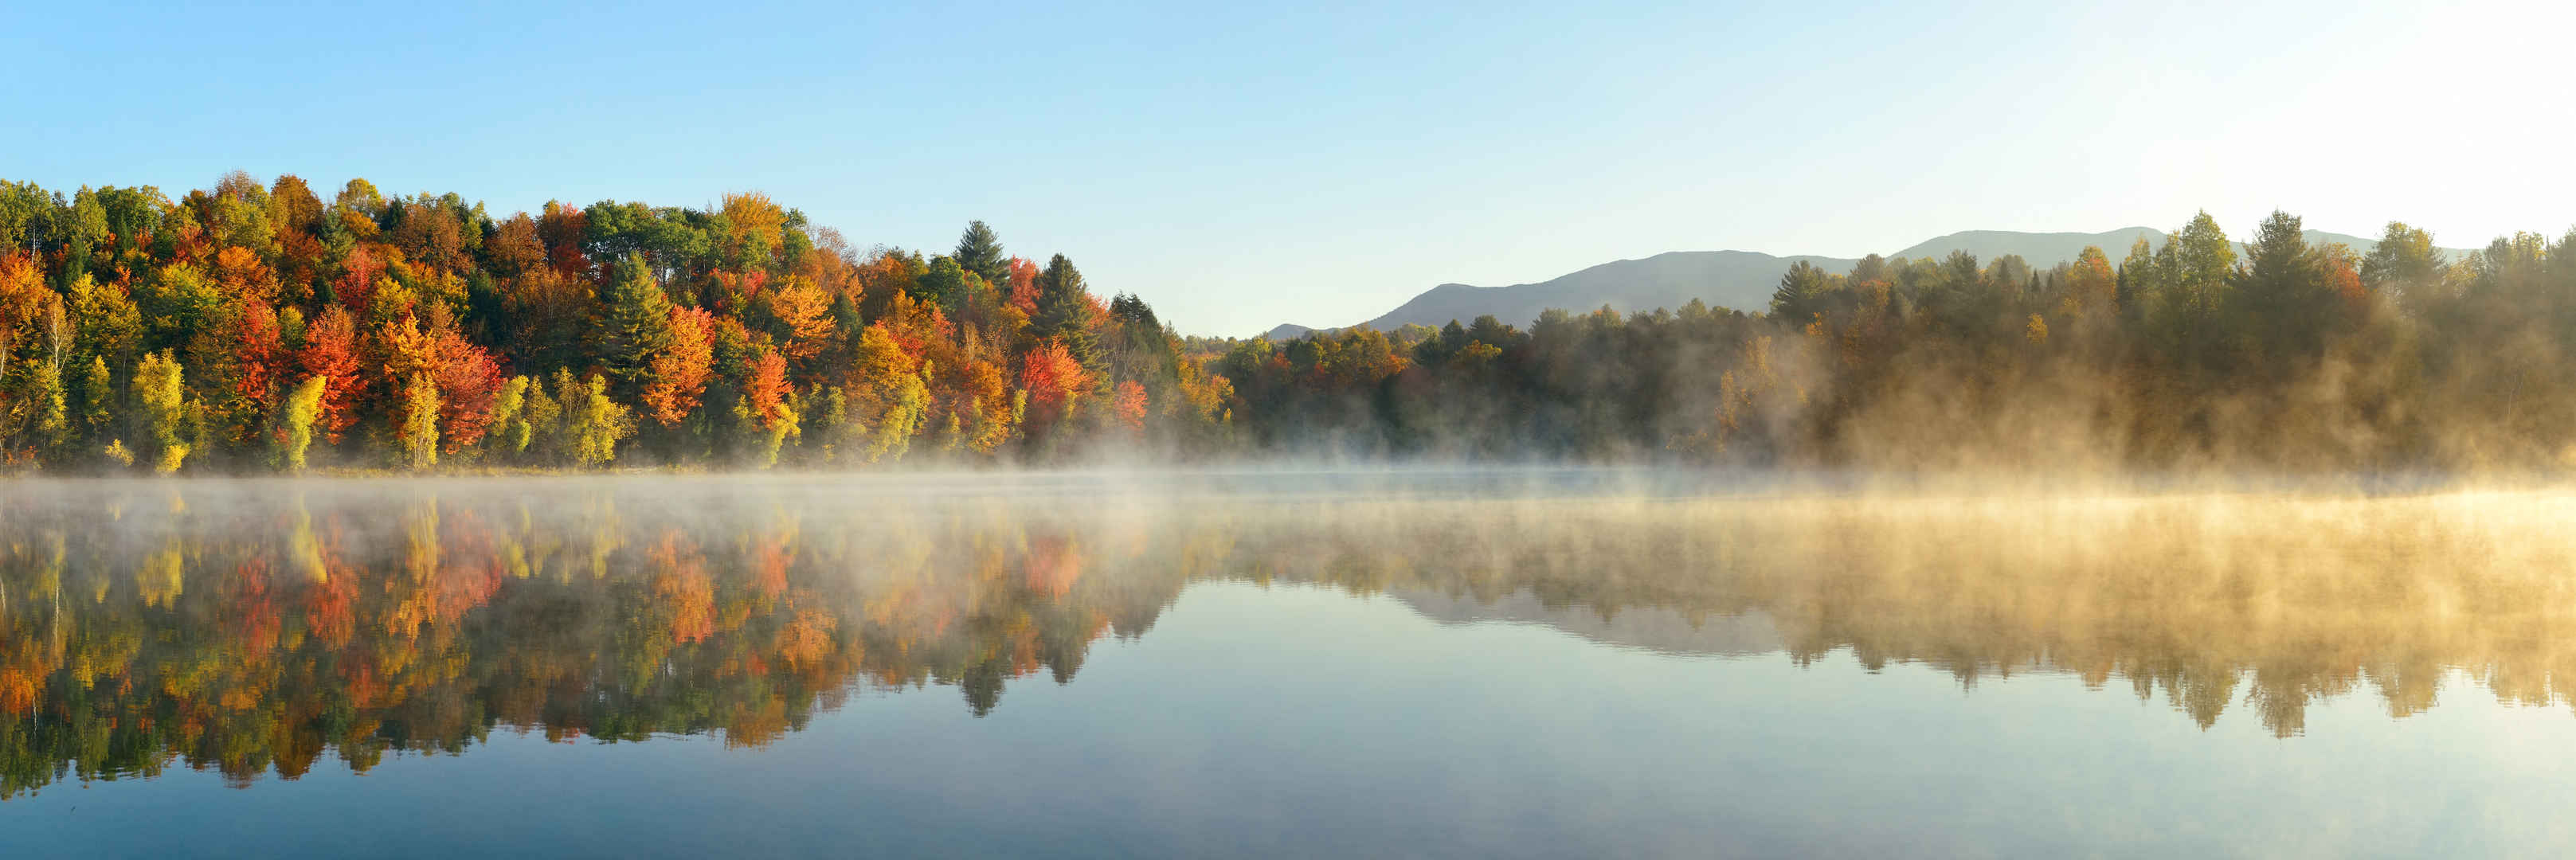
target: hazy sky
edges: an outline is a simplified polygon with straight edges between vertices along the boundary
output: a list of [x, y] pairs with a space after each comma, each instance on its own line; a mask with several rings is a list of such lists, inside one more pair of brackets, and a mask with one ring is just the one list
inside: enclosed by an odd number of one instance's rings
[[1190, 333], [1253, 334], [1281, 321], [1340, 326], [1376, 315], [1437, 282], [1505, 285], [1669, 250], [1735, 249], [1856, 256], [1959, 230], [2170, 228], [2206, 207], [2237, 235], [2276, 206], [2308, 217], [2308, 227], [2360, 234], [2405, 219], [2460, 247], [2518, 229], [2557, 234], [2576, 221], [2576, 161], [2570, 161], [2568, 4], [2277, 4], [1979, 4], [1411, 4], [1407, 10], [1263, 11], [1231, 3], [1090, 6], [954, 3], [875, 8], [699, 1], [558, 12], [456, 2], [365, 7], [104, 9], [107, 4], [24, 3], [0, 10], [0, 106], [13, 118], [0, 138], [0, 176], [69, 189], [85, 184], [208, 187], [226, 169], [299, 174], [326, 191], [361, 175], [389, 192], [455, 191], [505, 214], [555, 199], [702, 206], [728, 191], [762, 190], [859, 243], [945, 249], [968, 218], [987, 219], [1017, 255], [1070, 254], [1099, 292], [1134, 291]]

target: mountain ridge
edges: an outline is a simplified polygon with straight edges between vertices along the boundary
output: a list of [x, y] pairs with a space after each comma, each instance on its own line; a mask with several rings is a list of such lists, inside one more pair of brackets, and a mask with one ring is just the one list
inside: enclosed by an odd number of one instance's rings
[[[1485, 288], [1457, 282], [1442, 283], [1413, 296], [1386, 313], [1357, 324], [1388, 332], [1410, 323], [1437, 327], [1455, 319], [1463, 323], [1488, 313], [1512, 325], [1527, 326], [1545, 309], [1587, 310], [1607, 305], [1619, 313], [1681, 307], [1694, 298], [1713, 306], [1757, 311], [1766, 306], [1781, 274], [1800, 260], [1836, 273], [1848, 271], [1859, 259], [1808, 255], [1777, 256], [1756, 251], [1720, 250], [1712, 251], [1673, 251], [1597, 264], [1544, 281]], [[1974, 254], [1982, 264], [2007, 254], [2018, 254], [2036, 271], [2074, 260], [2085, 246], [2098, 246], [2117, 262], [2139, 238], [2160, 247], [2167, 235], [2154, 228], [2133, 226], [2095, 233], [1967, 230], [1934, 237], [1883, 256], [1938, 259], [1958, 250]], [[2312, 230], [2302, 233], [2309, 243], [2340, 242], [2366, 254], [2377, 241], [2349, 235]], [[1341, 330], [1284, 323], [1261, 335], [1276, 341]], [[2464, 251], [2443, 249], [2454, 258]]]

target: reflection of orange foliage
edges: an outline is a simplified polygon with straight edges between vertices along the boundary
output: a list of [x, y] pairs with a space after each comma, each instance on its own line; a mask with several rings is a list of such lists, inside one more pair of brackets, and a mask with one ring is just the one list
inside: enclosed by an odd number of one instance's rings
[[269, 593], [270, 570], [265, 557], [241, 562], [232, 578], [226, 620], [233, 633], [240, 658], [247, 663], [264, 662], [276, 647], [282, 624], [279, 608]]
[[355, 613], [358, 584], [356, 572], [335, 557], [326, 557], [325, 565], [328, 575], [305, 590], [304, 598], [306, 625], [311, 634], [325, 643], [335, 647], [347, 645], [355, 633]]
[[1025, 616], [1016, 619], [1007, 632], [1007, 653], [1012, 656], [1011, 677], [1023, 677], [1035, 674], [1044, 667], [1044, 654], [1040, 628]]
[[795, 559], [792, 531], [782, 529], [769, 532], [755, 548], [753, 569], [755, 586], [764, 597], [775, 598], [785, 591], [787, 570]]
[[360, 662], [350, 666], [343, 676], [346, 693], [352, 705], [359, 708], [379, 708], [387, 705], [390, 688], [379, 679], [373, 666]]
[[715, 608], [712, 582], [693, 548], [683, 549], [683, 540], [675, 529], [666, 531], [662, 539], [652, 550], [651, 556], [656, 572], [653, 584], [654, 592], [665, 601], [671, 612], [669, 629], [674, 640], [681, 642], [697, 642], [712, 636], [715, 628]]
[[800, 608], [780, 631], [774, 649], [791, 668], [809, 668], [829, 654], [832, 648], [831, 634], [837, 626], [837, 618], [813, 608]]
[[35, 711], [38, 691], [35, 674], [20, 666], [13, 664], [0, 667], [0, 713], [16, 716], [30, 715]]
[[236, 685], [228, 687], [218, 696], [219, 706], [225, 710], [241, 712], [255, 710], [260, 704], [261, 690], [247, 686]]
[[724, 722], [725, 740], [728, 747], [762, 746], [783, 736], [789, 727], [785, 702], [774, 695], [749, 704], [737, 703]]
[[[1089, 643], [1107, 632], [1109, 614], [1065, 601], [1099, 543], [1067, 532], [963, 541], [926, 523], [870, 520], [877, 528], [800, 530], [801, 511], [749, 532], [723, 532], [660, 520], [640, 529], [607, 504], [539, 525], [532, 511], [467, 492], [461, 502], [424, 493], [374, 506], [329, 502], [330, 515], [256, 518], [238, 529], [223, 505], [155, 506], [148, 515], [179, 517], [180, 533], [161, 555], [171, 584], [148, 601], [132, 568], [99, 563], [100, 546], [71, 541], [63, 587], [86, 605], [66, 615], [0, 612], [0, 726], [73, 703], [94, 711], [110, 745], [218, 772], [237, 785], [268, 772], [294, 779], [328, 753], [363, 773], [397, 750], [462, 749], [496, 725], [543, 731], [549, 739], [595, 736], [623, 740], [719, 728], [730, 745], [763, 745], [799, 728], [815, 709], [836, 707], [858, 678], [889, 685], [954, 684], [970, 673], [1014, 678], [1049, 669], [1067, 678]], [[18, 594], [49, 563], [42, 541], [0, 544], [0, 586]], [[33, 742], [37, 762], [66, 741], [62, 724], [30, 722]], [[23, 500], [0, 493], [0, 521], [26, 529]], [[0, 798], [30, 786], [0, 773]], [[64, 766], [94, 775], [101, 764], [77, 759]], [[176, 631], [134, 641], [120, 630]], [[728, 547], [719, 561], [700, 547]]]
[[1059, 598], [1068, 594], [1074, 583], [1082, 576], [1082, 557], [1079, 546], [1069, 539], [1061, 536], [1048, 536], [1033, 539], [1026, 567], [1026, 583], [1031, 590]]
[[485, 605], [500, 588], [503, 571], [488, 527], [470, 512], [463, 512], [443, 531], [434, 507], [424, 507], [407, 518], [406, 526], [411, 532], [404, 565], [410, 588], [397, 588], [402, 584], [387, 582], [384, 586], [396, 589], [394, 606], [384, 616], [383, 630], [389, 634], [406, 637], [417, 635], [425, 625], [436, 639], [447, 638], [469, 610]]
[[440, 619], [452, 622], [459, 620], [470, 610], [486, 605], [500, 589], [503, 574], [492, 531], [473, 511], [463, 511], [451, 518], [445, 531], [446, 563], [442, 566], [438, 580], [440, 596]]

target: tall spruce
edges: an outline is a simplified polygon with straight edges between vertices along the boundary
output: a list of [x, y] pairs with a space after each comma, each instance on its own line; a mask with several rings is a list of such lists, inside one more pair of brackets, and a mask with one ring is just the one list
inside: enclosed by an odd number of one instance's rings
[[1094, 339], [1089, 326], [1090, 309], [1087, 288], [1080, 273], [1064, 254], [1055, 254], [1037, 278], [1037, 313], [1030, 326], [1031, 333], [1039, 339], [1060, 338], [1076, 360], [1088, 364], [1091, 360]]
[[979, 275], [989, 284], [1003, 284], [1008, 273], [1009, 261], [994, 231], [981, 220], [971, 221], [964, 230], [951, 257], [963, 268]]
[[642, 389], [655, 359], [671, 345], [670, 319], [672, 306], [666, 294], [654, 280], [641, 254], [629, 254], [620, 260], [601, 297], [603, 310], [599, 325], [597, 349], [602, 363], [617, 384], [620, 395], [631, 398]]

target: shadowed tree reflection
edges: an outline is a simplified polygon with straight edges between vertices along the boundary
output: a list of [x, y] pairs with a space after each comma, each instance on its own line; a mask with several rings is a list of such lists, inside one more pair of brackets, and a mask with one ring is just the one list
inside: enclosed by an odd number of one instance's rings
[[2549, 493], [2360, 498], [2267, 495], [1739, 497], [1375, 492], [1280, 494], [1062, 480], [982, 492], [966, 481], [913, 485], [790, 478], [750, 485], [712, 481], [433, 482], [386, 490], [357, 483], [34, 484], [0, 499], [0, 797], [59, 781], [154, 775], [175, 762], [245, 783], [265, 773], [292, 780], [330, 755], [363, 772], [391, 753], [465, 752], [496, 728], [613, 742], [712, 732], [733, 746], [769, 743], [861, 691], [954, 685], [976, 717], [999, 707], [1009, 684], [1038, 675], [1070, 684], [1095, 641], [1143, 635], [1192, 580], [1320, 583], [1358, 593], [1444, 596], [1484, 605], [1525, 595], [1538, 619], [1598, 639], [1652, 646], [1648, 617], [1673, 614], [1695, 629], [1721, 619], [1763, 619], [1766, 648], [1803, 663], [1845, 650], [1871, 670], [1902, 661], [1948, 670], [1964, 685], [2031, 670], [2065, 673], [2096, 689], [2118, 680], [2207, 727], [2238, 705], [2278, 735], [2301, 733], [2311, 703], [2368, 689], [2400, 718], [2432, 707], [2445, 680], [2465, 675], [2511, 703], [2568, 703], [2576, 651], [2552, 633], [2576, 622], [2576, 587], [2558, 575], [2576, 560], [2575, 497]]

